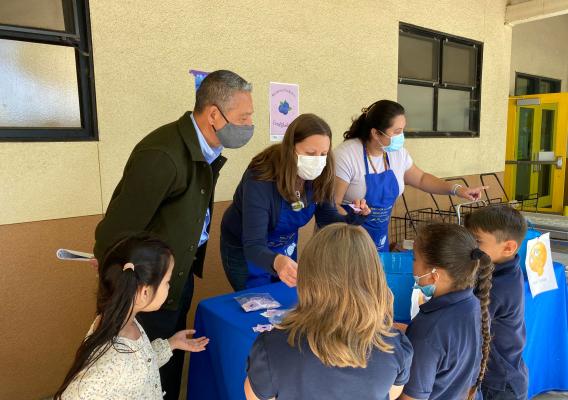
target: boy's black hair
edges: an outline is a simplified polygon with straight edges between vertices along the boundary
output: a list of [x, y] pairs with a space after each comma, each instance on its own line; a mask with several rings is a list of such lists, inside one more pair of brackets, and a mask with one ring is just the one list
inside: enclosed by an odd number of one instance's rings
[[480, 208], [465, 217], [465, 227], [473, 232], [478, 231], [489, 233], [495, 236], [496, 240], [499, 242], [510, 240], [515, 240], [520, 247], [525, 237], [527, 229], [527, 224], [522, 214], [517, 210], [509, 206], [503, 205], [497, 205]]

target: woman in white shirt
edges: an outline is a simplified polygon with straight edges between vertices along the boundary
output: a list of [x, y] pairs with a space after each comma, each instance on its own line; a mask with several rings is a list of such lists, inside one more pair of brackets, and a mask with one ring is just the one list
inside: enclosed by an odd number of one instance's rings
[[415, 165], [409, 153], [404, 147], [404, 129], [406, 125], [405, 111], [401, 104], [388, 100], [379, 100], [368, 107], [362, 109], [362, 114], [354, 120], [350, 128], [344, 135], [345, 141], [334, 150], [336, 176], [335, 199], [338, 205], [350, 204], [354, 199], [365, 198], [372, 211], [364, 225], [376, 244], [378, 251], [389, 251], [388, 226], [392, 210], [397, 198], [403, 193], [405, 185], [408, 184], [425, 192], [435, 194], [449, 194], [469, 200], [476, 200], [480, 198], [483, 187], [470, 188], [447, 182], [423, 171]]

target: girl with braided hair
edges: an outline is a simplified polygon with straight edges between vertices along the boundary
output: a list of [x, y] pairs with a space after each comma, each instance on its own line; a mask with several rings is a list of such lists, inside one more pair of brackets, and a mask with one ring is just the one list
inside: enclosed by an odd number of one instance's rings
[[419, 232], [414, 249], [414, 271], [415, 287], [432, 299], [420, 306], [420, 311], [407, 328], [406, 333], [414, 348], [414, 353], [409, 382], [405, 385], [401, 400], [425, 399], [436, 400], [465, 400], [482, 399], [479, 388], [485, 375], [490, 346], [490, 324], [488, 307], [494, 267], [489, 256], [478, 248], [476, 238], [466, 229], [457, 224], [430, 224]]

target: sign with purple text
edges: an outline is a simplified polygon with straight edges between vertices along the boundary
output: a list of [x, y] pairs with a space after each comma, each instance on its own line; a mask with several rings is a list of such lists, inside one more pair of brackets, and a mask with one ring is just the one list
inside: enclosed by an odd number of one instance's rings
[[282, 83], [270, 82], [269, 91], [269, 102], [270, 128], [269, 133], [270, 137], [270, 141], [281, 141], [289, 124], [299, 115], [299, 85]]
[[190, 70], [189, 73], [194, 76], [195, 80], [195, 85], [196, 93], [199, 88], [203, 80], [203, 79], [210, 73], [196, 70]]

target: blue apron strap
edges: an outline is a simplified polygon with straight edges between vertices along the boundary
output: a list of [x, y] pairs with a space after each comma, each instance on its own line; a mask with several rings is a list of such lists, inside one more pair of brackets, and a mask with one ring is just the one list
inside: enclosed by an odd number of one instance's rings
[[[365, 166], [365, 174], [368, 175], [369, 173], [369, 164], [370, 160], [368, 156], [367, 157], [366, 145], [363, 145], [364, 162]], [[385, 171], [390, 170], [390, 161], [387, 152], [383, 152], [384, 156], [385, 164]]]
[[365, 174], [368, 175], [369, 173], [368, 159], [366, 150], [366, 146], [367, 145], [363, 144], [363, 152], [365, 168]]

